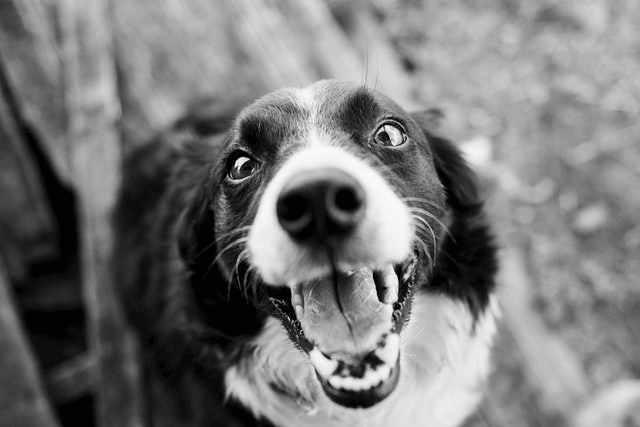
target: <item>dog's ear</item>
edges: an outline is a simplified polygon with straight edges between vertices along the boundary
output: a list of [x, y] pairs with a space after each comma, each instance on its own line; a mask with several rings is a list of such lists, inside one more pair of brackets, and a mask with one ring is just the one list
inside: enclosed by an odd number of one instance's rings
[[196, 194], [192, 197], [187, 208], [180, 219], [177, 237], [179, 252], [184, 262], [192, 269], [196, 268], [199, 259], [209, 259], [208, 254], [214, 254], [216, 251], [215, 236], [215, 218], [210, 195], [208, 193], [206, 185], [200, 183], [200, 187], [196, 190]]
[[[186, 205], [179, 220], [177, 234], [177, 240], [179, 252], [183, 260], [193, 273], [197, 275], [198, 266], [202, 260], [210, 260], [215, 258], [216, 247], [215, 236], [215, 230], [214, 195], [217, 184], [216, 178], [219, 174], [216, 167], [222, 144], [218, 141], [194, 139], [181, 146], [183, 159], [188, 167], [182, 168], [182, 176], [174, 177], [176, 182], [181, 182], [181, 187], [176, 189], [180, 197], [187, 198], [182, 202]], [[206, 268], [211, 268], [208, 264]]]
[[418, 123], [427, 139], [438, 176], [446, 190], [448, 204], [456, 210], [465, 210], [478, 207], [481, 203], [476, 176], [463, 157], [459, 149], [450, 141], [436, 134], [443, 114], [437, 110], [428, 110], [412, 114], [412, 118]]
[[184, 116], [174, 123], [172, 130], [172, 144], [180, 153], [180, 158], [184, 160], [186, 167], [181, 169], [183, 175], [174, 179], [183, 185], [176, 190], [186, 198], [186, 207], [180, 219], [177, 237], [179, 252], [184, 262], [194, 271], [199, 259], [212, 259], [208, 256], [216, 252], [215, 236], [215, 217], [213, 209], [213, 192], [217, 186], [214, 179], [216, 175], [215, 166], [225, 141], [225, 133], [237, 109], [235, 103], [231, 108], [205, 99], [191, 107]]

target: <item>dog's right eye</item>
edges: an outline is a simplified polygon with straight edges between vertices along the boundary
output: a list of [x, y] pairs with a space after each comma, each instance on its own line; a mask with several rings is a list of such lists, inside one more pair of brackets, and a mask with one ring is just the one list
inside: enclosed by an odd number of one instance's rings
[[235, 160], [232, 162], [230, 164], [228, 175], [232, 180], [236, 181], [240, 181], [245, 179], [251, 176], [258, 170], [259, 166], [259, 162], [246, 154], [242, 154], [237, 156]]

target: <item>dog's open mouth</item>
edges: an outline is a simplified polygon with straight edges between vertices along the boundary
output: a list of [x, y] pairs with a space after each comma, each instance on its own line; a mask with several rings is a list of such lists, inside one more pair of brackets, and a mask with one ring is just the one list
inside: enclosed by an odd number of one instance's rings
[[400, 363], [400, 333], [409, 315], [413, 284], [415, 280], [417, 259], [414, 255], [404, 263], [376, 268], [362, 267], [356, 270], [335, 272], [328, 276], [301, 283], [291, 283], [288, 287], [270, 291], [270, 299], [287, 329], [292, 340], [308, 354], [320, 383], [327, 396], [335, 402], [346, 407], [369, 407], [386, 398], [395, 388], [399, 379]]

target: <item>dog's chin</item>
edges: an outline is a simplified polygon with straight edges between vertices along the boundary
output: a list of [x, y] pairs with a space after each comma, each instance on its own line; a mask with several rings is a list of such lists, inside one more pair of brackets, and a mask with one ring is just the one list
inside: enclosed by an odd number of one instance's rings
[[[412, 290], [415, 285], [417, 256], [413, 255], [403, 263], [379, 269], [361, 266], [356, 270], [337, 272], [330, 276], [303, 283], [292, 284], [290, 288], [271, 288], [269, 292], [271, 301], [275, 308], [292, 341], [307, 354], [319, 382], [327, 397], [337, 404], [349, 408], [367, 408], [381, 402], [395, 390], [400, 377], [400, 334], [409, 316], [412, 297]], [[291, 296], [285, 295], [282, 289], [290, 290]], [[345, 339], [347, 335], [354, 339]]]

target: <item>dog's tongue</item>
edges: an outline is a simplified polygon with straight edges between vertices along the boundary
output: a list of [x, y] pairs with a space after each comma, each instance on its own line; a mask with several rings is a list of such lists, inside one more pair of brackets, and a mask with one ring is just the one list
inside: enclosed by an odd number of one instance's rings
[[373, 272], [368, 268], [363, 268], [355, 272], [339, 274], [335, 283], [333, 277], [313, 281], [296, 285], [292, 290], [292, 303], [296, 309], [296, 314], [306, 337], [312, 341], [326, 354], [341, 354], [355, 356], [364, 354], [374, 349], [382, 336], [391, 329], [392, 305], [381, 303], [378, 297]]

